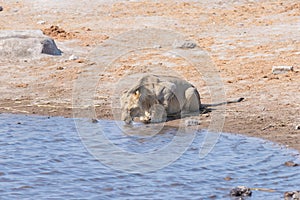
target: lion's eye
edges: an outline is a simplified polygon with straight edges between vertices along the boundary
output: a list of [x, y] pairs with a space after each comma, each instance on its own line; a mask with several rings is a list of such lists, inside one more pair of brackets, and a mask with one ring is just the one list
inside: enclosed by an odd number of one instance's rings
[[131, 113], [139, 111], [138, 110], [138, 108], [136, 107], [134, 108], [130, 108], [130, 110], [129, 110]]

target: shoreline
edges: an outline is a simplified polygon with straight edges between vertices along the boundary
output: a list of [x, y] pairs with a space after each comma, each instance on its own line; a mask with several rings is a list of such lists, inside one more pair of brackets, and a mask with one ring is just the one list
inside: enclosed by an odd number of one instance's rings
[[[226, 112], [225, 124], [222, 132], [226, 133], [243, 135], [246, 136], [259, 138], [274, 142], [286, 148], [296, 149], [300, 153], [300, 147], [297, 138], [295, 141], [295, 136], [299, 130], [292, 130], [293, 127], [277, 126], [264, 126], [263, 128], [260, 118], [254, 117], [250, 118], [247, 116], [244, 117], [240, 116], [233, 116], [232, 112], [233, 113], [242, 113], [237, 110], [237, 105], [234, 105], [227, 108], [236, 111]], [[5, 106], [0, 107], [0, 113], [13, 114], [35, 115], [37, 116], [60, 117], [73, 118], [73, 113], [72, 106], [67, 104], [63, 105], [48, 104], [44, 105], [35, 105], [27, 106], [30, 104], [24, 105], [19, 102], [14, 104], [12, 103], [6, 102]], [[101, 108], [97, 107], [96, 110], [97, 120], [106, 119], [113, 120], [113, 115], [109, 112], [109, 108]], [[200, 115], [200, 118], [195, 117], [200, 120], [199, 130], [201, 129], [205, 129], [209, 126], [211, 113]], [[173, 120], [169, 121], [164, 125], [170, 126], [177, 127], [181, 119]], [[259, 130], [253, 130], [253, 124], [256, 124], [256, 128]], [[291, 130], [286, 134], [279, 134], [283, 132], [287, 133], [287, 130]], [[239, 129], [244, 126], [243, 130]], [[248, 121], [248, 124], [244, 122]], [[218, 111], [211, 111], [216, 112]], [[245, 118], [249, 119], [247, 120]]]

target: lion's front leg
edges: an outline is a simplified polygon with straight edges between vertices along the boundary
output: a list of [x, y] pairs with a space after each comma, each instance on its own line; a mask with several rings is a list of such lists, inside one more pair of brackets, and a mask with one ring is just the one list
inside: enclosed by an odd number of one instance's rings
[[156, 123], [165, 122], [167, 118], [167, 114], [165, 108], [160, 104], [156, 104], [152, 106], [150, 110], [151, 118], [151, 123]]

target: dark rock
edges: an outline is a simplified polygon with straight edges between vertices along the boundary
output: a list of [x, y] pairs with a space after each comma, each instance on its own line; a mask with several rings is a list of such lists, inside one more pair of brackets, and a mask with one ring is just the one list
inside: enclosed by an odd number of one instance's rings
[[3, 11], [3, 7], [1, 5], [0, 7], [0, 11]]
[[47, 36], [44, 35], [41, 30], [23, 30], [19, 31], [9, 30], [0, 30], [0, 61], [4, 61], [8, 60], [18, 62], [25, 60], [28, 62], [35, 59], [40, 59], [44, 54], [57, 55], [61, 55], [62, 51], [59, 50], [53, 40]]
[[251, 196], [252, 194], [252, 193], [251, 189], [244, 186], [238, 186], [234, 188], [230, 191], [230, 195], [236, 197], [244, 197]]
[[97, 123], [99, 121], [97, 119], [93, 118], [91, 120], [92, 123]]
[[55, 55], [61, 55], [62, 53], [62, 51], [58, 49], [53, 39], [49, 38], [47, 38], [41, 41], [42, 46], [43, 45], [42, 49], [42, 53], [44, 54]]
[[288, 192], [285, 192], [284, 195], [284, 200], [300, 200], [300, 191], [292, 191]]

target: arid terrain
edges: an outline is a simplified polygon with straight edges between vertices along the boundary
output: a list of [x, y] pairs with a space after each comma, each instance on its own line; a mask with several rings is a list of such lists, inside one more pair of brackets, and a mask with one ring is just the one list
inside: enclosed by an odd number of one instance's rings
[[[21, 1], [6, 0], [0, 2], [3, 9], [0, 13], [0, 30], [41, 30], [56, 41], [57, 46], [64, 52], [62, 56], [42, 56], [38, 58], [30, 58], [14, 57], [0, 60], [0, 112], [72, 117], [73, 113], [74, 86], [79, 76], [83, 76], [95, 65], [101, 70], [92, 76], [99, 81], [97, 89], [92, 88], [94, 92], [93, 99], [97, 118], [114, 119], [113, 110], [116, 95], [116, 88], [126, 75], [137, 73], [150, 73], [155, 69], [164, 73], [182, 76], [194, 84], [199, 90], [203, 103], [212, 103], [211, 96], [205, 82], [192, 64], [181, 57], [160, 53], [158, 45], [152, 50], [139, 50], [132, 52], [125, 52], [123, 56], [115, 58], [109, 67], [100, 65], [92, 57], [99, 46], [103, 49], [122, 34], [133, 30], [162, 29], [181, 34], [207, 52], [215, 68], [222, 80], [227, 100], [245, 97], [243, 102], [226, 105], [226, 117], [223, 132], [238, 133], [267, 139], [300, 150], [300, 114], [300, 2], [292, 0], [271, 0], [267, 1], [257, 0], [240, 0], [162, 1], [125, 0], [121, 1], [49, 1], [43, 0], [31, 1], [27, 0]], [[272, 66], [292, 66], [294, 70], [281, 74], [272, 74]], [[211, 113], [218, 112], [217, 108], [210, 113], [200, 116], [201, 128], [206, 128], [210, 121]], [[177, 124], [173, 120], [170, 124]], [[131, 36], [133, 40], [135, 31]]]

